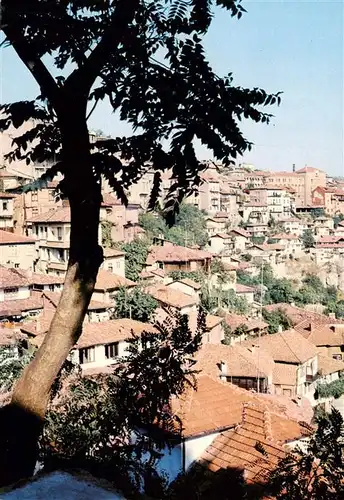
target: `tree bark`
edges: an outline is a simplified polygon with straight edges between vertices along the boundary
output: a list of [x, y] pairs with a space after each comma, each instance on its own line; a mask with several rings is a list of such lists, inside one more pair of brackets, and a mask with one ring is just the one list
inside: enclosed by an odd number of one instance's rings
[[27, 366], [14, 389], [11, 404], [0, 410], [0, 420], [5, 426], [7, 435], [0, 436], [0, 485], [9, 484], [32, 474], [36, 459], [37, 440], [41, 431], [52, 385], [70, 351], [77, 342], [81, 334], [83, 321], [92, 295], [99, 267], [102, 261], [102, 250], [98, 243], [99, 216], [101, 200], [101, 185], [92, 168], [88, 132], [85, 119], [74, 119], [67, 121], [61, 120], [60, 128], [63, 132], [63, 151], [65, 170], [65, 178], [71, 213], [70, 255], [63, 289], [60, 300], [49, 330], [33, 361]]

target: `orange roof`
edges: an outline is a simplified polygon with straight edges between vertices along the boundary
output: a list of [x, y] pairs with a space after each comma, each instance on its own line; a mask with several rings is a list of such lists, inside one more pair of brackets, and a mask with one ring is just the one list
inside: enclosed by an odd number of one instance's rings
[[24, 236], [19, 235], [15, 233], [12, 233], [8, 231], [0, 230], [0, 245], [4, 245], [23, 244], [34, 244], [35, 240], [31, 238]]
[[[125, 318], [101, 322], [84, 324], [82, 333], [76, 345], [78, 349], [89, 347], [123, 341], [132, 338], [133, 333], [139, 336], [144, 332], [156, 332], [156, 329], [152, 325], [138, 321]], [[41, 345], [49, 326], [44, 325], [45, 330], [31, 342], [36, 345]], [[29, 325], [24, 325], [21, 331], [26, 332], [33, 333], [33, 329]]]
[[117, 249], [107, 248], [103, 248], [103, 252], [104, 258], [108, 258], [115, 257], [124, 256], [125, 254], [126, 253], [122, 251]]
[[[233, 468], [243, 470], [246, 482], [262, 485], [266, 484], [269, 480], [271, 472], [277, 467], [280, 460], [286, 456], [283, 447], [285, 442], [301, 438], [311, 433], [297, 422], [270, 414], [258, 405], [248, 404], [244, 406], [241, 424], [234, 430], [228, 430], [221, 433], [211, 444], [202, 455], [199, 462], [210, 470], [216, 472], [221, 469]], [[258, 449], [260, 444], [263, 452]]]
[[235, 291], [237, 294], [244, 293], [250, 293], [255, 292], [255, 288], [250, 286], [245, 285], [238, 283], [236, 283], [235, 286]]
[[[321, 324], [330, 324], [334, 322], [329, 317], [322, 314], [317, 313], [305, 310], [305, 309], [286, 303], [278, 303], [265, 306], [265, 310], [269, 312], [274, 311], [281, 309], [290, 318], [294, 325], [297, 325], [304, 320], [321, 322]], [[336, 321], [336, 323], [340, 323], [340, 321]]]
[[35, 223], [71, 223], [70, 208], [71, 207], [65, 206], [62, 207], [54, 208], [48, 211], [41, 214], [35, 216], [28, 220], [28, 222]]
[[118, 289], [122, 287], [132, 287], [136, 286], [136, 283], [126, 278], [110, 272], [104, 269], [100, 269], [97, 276], [97, 282], [96, 280], [95, 290], [114, 290]]
[[229, 234], [234, 233], [238, 234], [238, 235], [243, 237], [250, 238], [250, 233], [248, 233], [245, 229], [239, 228], [234, 228], [236, 229], [232, 229]]
[[293, 364], [281, 363], [275, 363], [273, 372], [272, 377], [272, 383], [279, 385], [285, 385], [289, 386], [296, 387], [297, 379], [297, 365]]
[[[61, 296], [61, 292], [56, 292], [44, 291], [41, 296], [44, 296], [51, 302], [54, 307], [57, 307], [58, 304]], [[112, 306], [111, 305], [103, 302], [91, 300], [88, 307], [88, 311], [92, 310], [107, 309]]]
[[249, 318], [243, 315], [235, 314], [236, 313], [231, 313], [226, 315], [225, 320], [226, 324], [233, 329], [237, 329], [236, 328], [241, 325], [245, 325], [249, 331], [257, 329], [263, 330], [263, 329], [267, 328], [268, 324], [261, 320]]
[[178, 290], [174, 289], [169, 286], [161, 285], [153, 285], [148, 287], [144, 290], [159, 302], [165, 305], [173, 307], [179, 309], [184, 307], [196, 305], [198, 301], [195, 297], [186, 294]]
[[300, 238], [296, 235], [291, 233], [279, 233], [279, 234], [271, 236], [272, 239], [278, 239], [295, 240]]
[[207, 259], [211, 259], [212, 255], [208, 252], [203, 251], [177, 245], [167, 242], [165, 242], [163, 246], [159, 246], [159, 245], [151, 247], [146, 261], [147, 265], [151, 265], [157, 262], [178, 262], [199, 261], [203, 261]]
[[11, 199], [16, 197], [16, 195], [6, 192], [0, 192], [0, 198], [3, 199]]
[[322, 171], [313, 167], [306, 166], [300, 169], [296, 170], [296, 173], [300, 174], [301, 173], [308, 173], [312, 172], [312, 173], [316, 172], [320, 172]]
[[227, 382], [223, 382], [215, 380], [209, 376], [201, 374], [197, 376], [197, 391], [190, 387], [182, 394], [180, 398], [172, 398], [171, 403], [171, 409], [174, 414], [181, 419], [184, 437], [190, 437], [205, 434], [209, 434], [234, 427], [242, 421], [243, 413], [243, 405], [246, 403], [253, 403], [261, 405], [266, 409], [278, 415], [287, 416], [287, 407], [274, 398], [269, 399], [237, 387]]
[[344, 372], [344, 362], [340, 360], [335, 359], [329, 356], [321, 354], [319, 354], [318, 357], [318, 370], [322, 376], [325, 376], [333, 373], [340, 372]]
[[198, 289], [199, 291], [202, 287], [203, 286], [199, 283], [189, 278], [182, 278], [184, 279], [179, 279], [167, 284], [167, 286], [177, 282], [177, 283], [181, 283], [186, 285], [192, 288], [197, 291]]
[[43, 302], [41, 298], [35, 295], [25, 299], [8, 300], [6, 301], [0, 302], [0, 317], [15, 316], [20, 316], [24, 312], [28, 311], [33, 310], [43, 309]]
[[242, 345], [249, 347], [254, 345], [266, 351], [271, 355], [275, 362], [281, 362], [298, 364], [303, 363], [316, 356], [318, 351], [316, 347], [295, 330], [291, 329], [283, 332], [263, 336], [259, 339], [243, 341]]
[[274, 363], [270, 356], [270, 367], [268, 361], [264, 363], [260, 363], [260, 369], [257, 368], [256, 360], [248, 350], [238, 345], [229, 346], [220, 344], [204, 344], [196, 355], [197, 363], [195, 368], [205, 374], [219, 380], [221, 375], [220, 364], [222, 362], [226, 364], [224, 375], [228, 377], [243, 377], [256, 378], [259, 374], [259, 377], [264, 378], [268, 377], [272, 372]]
[[298, 325], [294, 328], [298, 331], [310, 342], [316, 346], [340, 346], [344, 344], [344, 332], [334, 331], [327, 325], [319, 325], [311, 323], [306, 327]]
[[0, 265], [0, 288], [15, 287], [28, 287], [29, 285], [28, 279], [22, 275], [20, 271], [14, 268], [7, 268]]
[[16, 272], [20, 274], [23, 278], [27, 280], [28, 284], [33, 285], [47, 285], [64, 284], [64, 277], [60, 276], [55, 276], [55, 275], [33, 272], [21, 269], [15, 269]]

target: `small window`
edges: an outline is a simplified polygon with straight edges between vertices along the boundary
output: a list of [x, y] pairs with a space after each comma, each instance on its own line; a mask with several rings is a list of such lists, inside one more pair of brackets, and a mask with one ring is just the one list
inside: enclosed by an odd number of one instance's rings
[[55, 286], [50, 284], [49, 286], [49, 290], [53, 292], [55, 287], [53, 287]]
[[64, 260], [64, 253], [62, 249], [58, 249], [58, 256], [59, 260]]
[[113, 265], [109, 263], [108, 266], [108, 270], [109, 272], [113, 272]]
[[57, 227], [57, 237], [60, 242], [62, 239], [62, 227]]
[[35, 226], [35, 232], [38, 237], [39, 234], [39, 227], [37, 226]]
[[8, 202], [3, 202], [3, 211], [7, 211], [8, 209]]
[[37, 202], [38, 200], [38, 193], [36, 192], [32, 192], [32, 202]]
[[7, 288], [5, 288], [4, 291], [5, 299], [7, 299], [16, 297], [19, 291], [19, 289], [15, 287]]
[[79, 352], [79, 363], [82, 364], [93, 362], [95, 361], [95, 349], [94, 347], [90, 347], [88, 348], [80, 349]]
[[15, 268], [19, 268], [19, 263], [15, 263], [14, 266]]
[[289, 397], [293, 396], [292, 395], [292, 393], [291, 389], [287, 389], [283, 388], [283, 395]]
[[116, 343], [113, 343], [105, 345], [105, 355], [107, 359], [112, 359], [117, 357], [118, 355], [118, 342], [114, 342]]
[[342, 360], [342, 355], [340, 354], [334, 354], [333, 353], [332, 358], [338, 360]]

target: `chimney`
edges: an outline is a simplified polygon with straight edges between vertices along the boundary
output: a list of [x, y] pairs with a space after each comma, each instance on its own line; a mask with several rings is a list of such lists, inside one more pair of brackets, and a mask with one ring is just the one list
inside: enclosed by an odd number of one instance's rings
[[335, 313], [329, 313], [328, 316], [329, 314], [329, 318], [334, 319], [336, 319], [336, 317]]
[[283, 329], [282, 325], [279, 325], [278, 328], [278, 333], [282, 333]]
[[220, 371], [221, 373], [220, 378], [222, 381], [226, 381], [227, 379], [227, 363], [224, 361], [220, 361]]
[[292, 170], [295, 174], [296, 168], [295, 164], [294, 163], [292, 166]]

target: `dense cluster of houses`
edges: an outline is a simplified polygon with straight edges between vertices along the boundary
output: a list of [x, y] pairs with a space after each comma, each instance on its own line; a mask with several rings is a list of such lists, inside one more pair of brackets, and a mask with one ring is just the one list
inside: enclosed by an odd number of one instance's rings
[[[306, 258], [318, 265], [341, 258], [344, 252], [344, 221], [334, 225], [333, 216], [344, 213], [344, 187], [326, 179], [324, 172], [308, 167], [290, 172], [265, 172], [238, 168], [225, 174], [211, 166], [202, 173], [203, 183], [198, 192], [186, 201], [205, 211], [208, 243], [204, 248], [179, 246], [159, 238], [151, 247], [138, 281], [131, 281], [125, 277], [125, 254], [116, 248], [104, 247], [104, 260], [86, 316], [81, 337], [70, 353], [71, 360], [80, 365], [85, 376], [109, 370], [121, 358], [126, 356], [127, 343], [133, 333], [140, 337], [144, 331], [155, 332], [154, 322], [163, 320], [174, 311], [188, 315], [191, 331], [197, 329], [197, 313], [201, 298], [201, 285], [189, 277], [172, 279], [171, 271], [201, 271], [207, 278], [209, 287], [230, 292], [236, 297], [244, 297], [249, 307], [248, 315], [230, 314], [222, 304], [222, 314], [207, 314], [202, 346], [196, 357], [196, 367], [200, 372], [196, 391], [189, 388], [182, 398], [171, 400], [171, 409], [183, 422], [182, 438], [171, 453], [166, 453], [160, 464], [171, 479], [194, 463], [214, 471], [230, 466], [244, 468], [246, 479], [259, 484], [289, 448], [309, 437], [314, 407], [320, 405], [325, 409], [335, 402], [331, 399], [317, 399], [317, 385], [337, 380], [344, 371], [344, 321], [286, 304], [267, 306], [267, 310], [282, 309], [291, 320], [292, 328], [268, 335], [255, 288], [237, 283], [237, 272], [242, 270], [251, 275], [258, 274], [262, 261], [277, 266], [286, 261]], [[0, 171], [1, 188], [0, 199], [0, 336], [2, 345], [8, 345], [18, 338], [25, 345], [35, 348], [40, 346], [48, 330], [59, 300], [69, 259], [70, 213], [68, 202], [55, 198], [56, 183], [51, 182], [39, 191], [19, 192], [18, 187], [33, 176], [5, 168]], [[124, 207], [106, 185], [104, 189], [98, 242], [103, 242], [104, 223], [109, 228], [112, 240], [128, 243], [145, 235], [139, 224], [139, 215], [146, 207], [153, 180], [148, 172], [129, 192], [129, 205]], [[116, 295], [123, 288], [129, 292], [139, 286], [159, 304], [151, 323], [115, 317]], [[221, 261], [229, 279], [224, 283], [211, 274], [213, 260]], [[234, 331], [244, 325], [244, 333], [231, 339], [230, 345], [222, 344], [227, 330]], [[310, 229], [315, 239], [311, 248], [304, 243], [303, 233]], [[163, 179], [163, 193], [168, 191], [172, 180], [166, 175]], [[256, 446], [257, 441], [265, 447], [266, 455], [262, 457]]]

